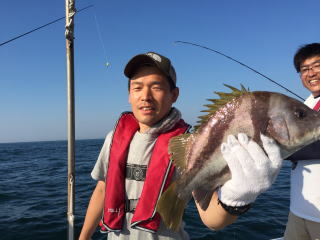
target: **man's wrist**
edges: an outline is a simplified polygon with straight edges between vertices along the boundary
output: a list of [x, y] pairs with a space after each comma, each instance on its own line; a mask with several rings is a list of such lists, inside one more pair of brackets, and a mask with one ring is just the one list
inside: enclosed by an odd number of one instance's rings
[[232, 215], [237, 216], [241, 215], [248, 211], [250, 209], [251, 205], [252, 204], [248, 204], [243, 206], [237, 207], [229, 206], [225, 204], [218, 198], [218, 205], [219, 205], [227, 212]]

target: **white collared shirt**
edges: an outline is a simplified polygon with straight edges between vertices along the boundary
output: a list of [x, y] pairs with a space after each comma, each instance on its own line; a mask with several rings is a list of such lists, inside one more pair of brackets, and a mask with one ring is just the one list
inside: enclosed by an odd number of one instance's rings
[[[320, 155], [318, 160], [305, 160], [299, 161], [295, 169], [291, 171], [291, 179], [290, 202], [290, 211], [296, 215], [305, 219], [317, 222], [320, 222], [320, 189], [319, 185], [320, 181]], [[313, 108], [320, 99], [320, 97], [315, 98], [311, 95], [306, 99], [305, 104], [311, 108]]]

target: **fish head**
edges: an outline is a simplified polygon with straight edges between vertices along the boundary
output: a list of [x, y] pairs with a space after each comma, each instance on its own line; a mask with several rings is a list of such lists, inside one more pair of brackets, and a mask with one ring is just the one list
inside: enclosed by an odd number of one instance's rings
[[270, 96], [267, 120], [264, 131], [266, 135], [271, 137], [276, 140], [281, 147], [282, 152], [282, 157], [285, 158], [307, 145], [311, 144], [311, 143], [320, 139], [320, 113], [310, 108], [303, 103], [295, 99], [279, 93], [271, 93]]

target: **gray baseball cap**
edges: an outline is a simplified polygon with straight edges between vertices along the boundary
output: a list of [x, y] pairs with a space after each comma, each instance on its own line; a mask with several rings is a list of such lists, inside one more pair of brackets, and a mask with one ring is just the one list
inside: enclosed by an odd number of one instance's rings
[[148, 52], [148, 53], [136, 55], [130, 60], [129, 61], [125, 67], [124, 72], [125, 76], [126, 76], [130, 79], [138, 68], [144, 65], [151, 65], [156, 67], [172, 82], [175, 87], [176, 85], [176, 75], [175, 70], [171, 63], [171, 61], [167, 58], [157, 53], [153, 52]]

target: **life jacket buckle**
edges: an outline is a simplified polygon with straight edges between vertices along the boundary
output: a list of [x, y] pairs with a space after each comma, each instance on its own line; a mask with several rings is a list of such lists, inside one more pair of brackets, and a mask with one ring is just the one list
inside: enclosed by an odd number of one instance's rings
[[126, 199], [125, 204], [125, 212], [127, 212], [134, 213], [138, 202], [138, 199]]

